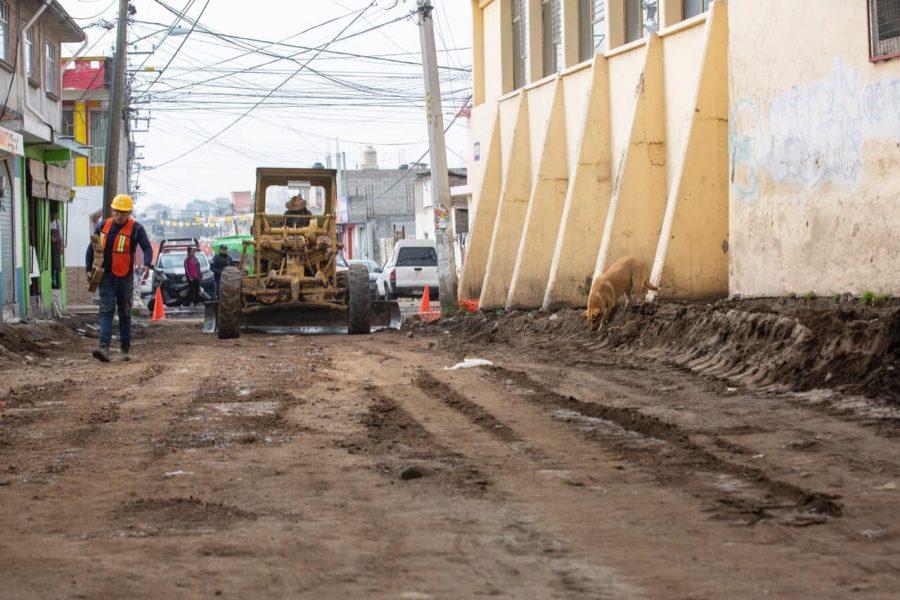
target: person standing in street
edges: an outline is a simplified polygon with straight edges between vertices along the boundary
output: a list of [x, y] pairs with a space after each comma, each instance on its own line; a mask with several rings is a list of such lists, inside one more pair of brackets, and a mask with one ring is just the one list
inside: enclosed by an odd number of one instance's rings
[[59, 289], [61, 284], [60, 280], [61, 260], [63, 249], [63, 242], [57, 208], [51, 208], [50, 213], [50, 228], [51, 250], [51, 271], [52, 285], [53, 289]]
[[187, 301], [189, 305], [195, 306], [199, 305], [201, 301], [200, 296], [201, 268], [199, 260], [196, 256], [196, 248], [189, 247], [187, 256], [184, 261], [184, 270], [188, 288], [188, 296]]
[[228, 249], [226, 245], [222, 244], [219, 248], [219, 251], [210, 262], [210, 268], [213, 274], [215, 282], [216, 296], [218, 298], [220, 294], [221, 274], [226, 267], [234, 265], [234, 262], [228, 253]]
[[[103, 276], [99, 285], [100, 303], [99, 311], [100, 327], [100, 345], [93, 353], [94, 358], [102, 362], [109, 362], [113, 320], [113, 316], [118, 307], [120, 348], [123, 361], [130, 361], [131, 323], [131, 314], [134, 282], [133, 273], [136, 248], [141, 247], [144, 262], [142, 280], [147, 279], [153, 259], [153, 249], [143, 226], [132, 218], [133, 199], [125, 194], [119, 194], [111, 201], [112, 216], [97, 226], [95, 233], [99, 238], [103, 253]], [[85, 258], [86, 271], [89, 279], [93, 268], [94, 249], [89, 244]]]

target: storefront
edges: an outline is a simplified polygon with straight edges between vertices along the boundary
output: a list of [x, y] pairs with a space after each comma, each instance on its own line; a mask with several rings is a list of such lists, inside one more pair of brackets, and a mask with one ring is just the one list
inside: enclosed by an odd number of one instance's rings
[[20, 279], [17, 275], [16, 245], [17, 241], [16, 230], [16, 213], [20, 198], [17, 192], [19, 179], [16, 175], [24, 153], [24, 143], [21, 135], [0, 127], [0, 321], [7, 320], [16, 316], [19, 312], [17, 308], [17, 283]]
[[28, 312], [35, 316], [48, 317], [66, 309], [65, 247], [67, 238], [68, 209], [72, 196], [71, 183], [73, 179], [71, 155], [69, 149], [30, 147], [26, 147], [25, 176], [26, 220], [24, 224], [27, 234], [26, 238], [25, 255], [30, 261], [28, 292]]

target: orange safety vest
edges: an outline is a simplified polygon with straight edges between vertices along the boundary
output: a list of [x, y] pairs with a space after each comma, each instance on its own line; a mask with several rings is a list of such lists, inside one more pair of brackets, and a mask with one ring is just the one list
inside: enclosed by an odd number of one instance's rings
[[[135, 223], [134, 219], [129, 218], [125, 225], [123, 225], [114, 238], [111, 256], [111, 270], [114, 275], [118, 277], [125, 277], [131, 270], [133, 258], [131, 251], [131, 240], [133, 228]], [[105, 252], [109, 232], [114, 222], [113, 218], [108, 218], [100, 234], [100, 243]]]

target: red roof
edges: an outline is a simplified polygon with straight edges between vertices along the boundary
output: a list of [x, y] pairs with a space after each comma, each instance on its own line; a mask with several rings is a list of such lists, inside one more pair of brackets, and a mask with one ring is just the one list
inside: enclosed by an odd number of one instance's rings
[[63, 89], [86, 90], [94, 90], [104, 88], [105, 72], [105, 60], [101, 58], [99, 59], [80, 59], [75, 61], [72, 68], [68, 68], [63, 71]]

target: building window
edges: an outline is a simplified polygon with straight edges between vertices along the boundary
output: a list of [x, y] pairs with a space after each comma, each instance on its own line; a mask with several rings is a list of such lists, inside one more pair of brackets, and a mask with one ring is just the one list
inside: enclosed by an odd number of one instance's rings
[[25, 34], [25, 42], [24, 55], [25, 63], [24, 68], [26, 77], [33, 80], [34, 78], [34, 68], [35, 64], [33, 34], [33, 29], [29, 28]]
[[640, 39], [652, 32], [658, 31], [658, 0], [626, 0], [626, 20], [626, 43]]
[[683, 0], [683, 19], [687, 19], [698, 15], [708, 10], [713, 0]]
[[606, 14], [606, 0], [579, 0], [579, 61], [589, 60], [597, 53], [605, 52], [607, 48], [606, 39], [607, 35]]
[[104, 110], [93, 110], [90, 112], [89, 135], [88, 143], [92, 146], [90, 159], [92, 164], [99, 165], [105, 164], [107, 140], [108, 136], [108, 111]]
[[541, 12], [542, 22], [543, 72], [543, 76], [547, 76], [558, 71], [563, 62], [562, 51], [562, 38], [561, 0], [542, 0]]
[[62, 125], [63, 130], [62, 133], [64, 137], [74, 138], [74, 120], [75, 116], [74, 109], [70, 108], [63, 108], [62, 115], [63, 120]]
[[45, 42], [46, 74], [45, 88], [48, 93], [57, 93], [59, 77], [58, 68], [58, 61], [56, 48], [49, 42]]
[[528, 0], [512, 0], [512, 36], [513, 58], [513, 85], [515, 90], [525, 85], [526, 64], [528, 59], [527, 44], [527, 4]]
[[874, 60], [882, 60], [896, 57], [900, 57], [900, 0], [869, 0], [869, 19], [870, 57]]
[[10, 64], [10, 38], [9, 15], [9, 7], [8, 3], [4, 1], [0, 1], [0, 59]]

